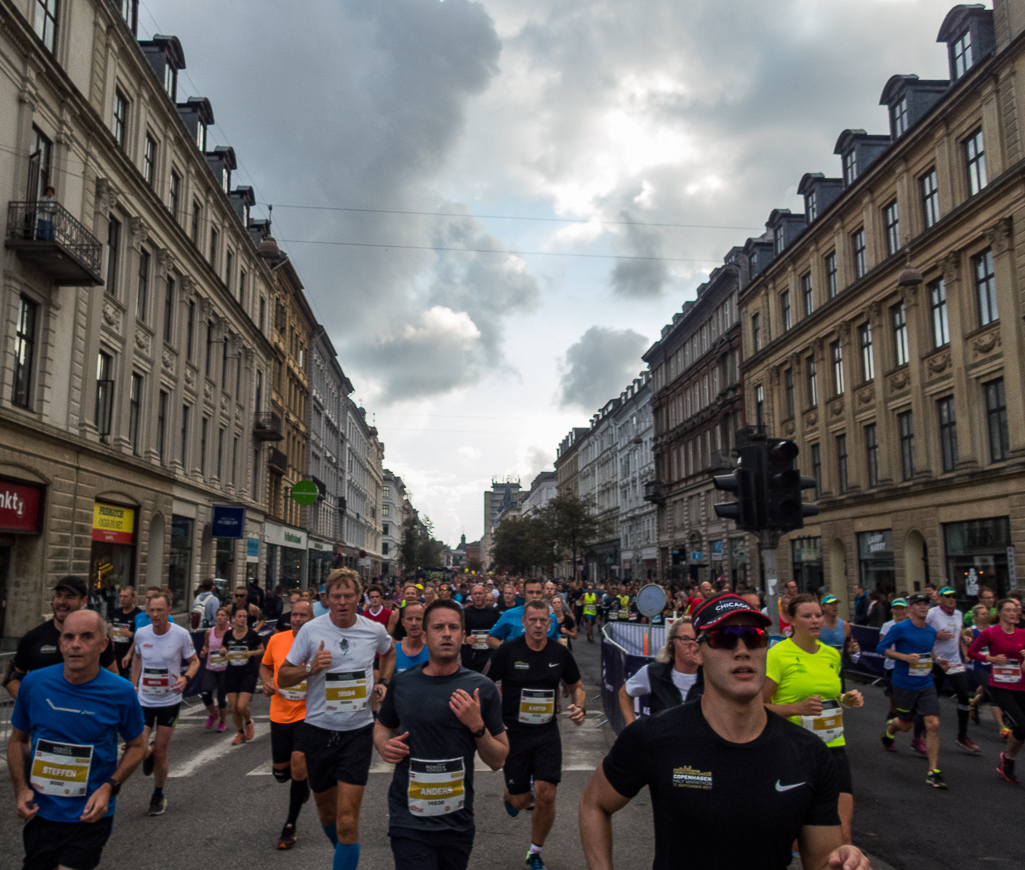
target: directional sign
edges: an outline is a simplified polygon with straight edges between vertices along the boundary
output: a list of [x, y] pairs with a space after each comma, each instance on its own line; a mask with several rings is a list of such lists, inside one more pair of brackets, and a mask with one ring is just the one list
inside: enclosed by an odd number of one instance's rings
[[297, 504], [305, 506], [313, 504], [317, 499], [319, 495], [319, 489], [313, 481], [304, 480], [296, 483], [291, 490], [291, 497]]

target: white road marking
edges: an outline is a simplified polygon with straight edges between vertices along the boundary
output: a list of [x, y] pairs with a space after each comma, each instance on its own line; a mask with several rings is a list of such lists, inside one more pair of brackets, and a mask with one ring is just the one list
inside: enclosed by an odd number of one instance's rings
[[190, 776], [203, 767], [234, 751], [244, 751], [244, 746], [256, 741], [269, 734], [269, 726], [259, 723], [254, 723], [254, 741], [249, 741], [241, 746], [235, 746], [230, 742], [234, 737], [226, 732], [215, 745], [203, 750], [185, 761], [173, 767], [168, 774], [169, 778], [182, 778]]

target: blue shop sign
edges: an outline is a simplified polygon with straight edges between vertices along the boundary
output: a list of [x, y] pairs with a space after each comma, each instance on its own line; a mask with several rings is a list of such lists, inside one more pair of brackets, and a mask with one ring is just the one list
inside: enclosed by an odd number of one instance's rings
[[241, 539], [244, 531], [246, 508], [228, 505], [213, 505], [213, 511], [211, 527], [211, 537], [216, 538]]

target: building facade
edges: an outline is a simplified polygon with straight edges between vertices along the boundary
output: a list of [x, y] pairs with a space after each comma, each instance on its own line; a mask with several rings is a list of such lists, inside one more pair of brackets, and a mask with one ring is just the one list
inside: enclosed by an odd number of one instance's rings
[[384, 468], [382, 476], [382, 508], [381, 512], [382, 528], [382, 576], [401, 576], [404, 568], [401, 557], [401, 546], [403, 531], [403, 521], [409, 503], [404, 482], [401, 477]]
[[380, 517], [383, 486], [383, 445], [379, 442], [377, 429], [366, 422], [366, 410], [347, 397], [345, 402], [346, 436], [346, 506], [344, 536], [343, 565], [358, 571], [366, 581], [380, 576], [382, 531]]
[[837, 143], [841, 178], [804, 177], [805, 223], [793, 236], [776, 223], [774, 259], [741, 290], [746, 412], [771, 434], [796, 440], [802, 473], [814, 477], [820, 514], [781, 542], [778, 559], [781, 579], [795, 578], [804, 589], [823, 586], [846, 601], [855, 582], [882, 593], [919, 591], [926, 582], [951, 585], [966, 599], [987, 583], [1001, 595], [1018, 583], [1014, 552], [1025, 545], [1025, 414], [1021, 401], [1025, 347], [1021, 277], [1025, 259], [1025, 90], [1025, 10], [1018, 4], [996, 0], [992, 12], [979, 6], [956, 6], [943, 21], [938, 38], [948, 52], [950, 80], [929, 83], [912, 76], [892, 76], [881, 95], [890, 120], [889, 134], [871, 136], [859, 130], [843, 131]]
[[598, 539], [587, 546], [583, 554], [585, 578], [593, 583], [620, 578], [619, 496], [618, 473], [618, 440], [616, 428], [616, 415], [622, 400], [617, 397], [608, 401], [592, 418], [590, 435], [579, 447], [577, 486], [580, 498], [589, 503], [598, 523]]
[[539, 473], [532, 482], [523, 507], [524, 513], [530, 514], [539, 512], [558, 494], [558, 474], [555, 470]]
[[[557, 492], [558, 496], [569, 495], [579, 498], [579, 448], [592, 432], [588, 427], [574, 427], [560, 443], [556, 452], [555, 466], [557, 477]], [[581, 564], [574, 565], [571, 558], [559, 564], [557, 569], [561, 577], [575, 579], [581, 568]]]
[[650, 373], [646, 370], [626, 388], [620, 397], [621, 402], [615, 416], [618, 445], [619, 527], [621, 576], [628, 580], [648, 581], [658, 579], [657, 506], [645, 498], [646, 485], [654, 479], [654, 436], [651, 400]]

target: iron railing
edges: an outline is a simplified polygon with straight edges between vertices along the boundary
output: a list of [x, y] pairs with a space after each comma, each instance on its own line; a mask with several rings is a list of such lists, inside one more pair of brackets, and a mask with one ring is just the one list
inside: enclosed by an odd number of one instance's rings
[[74, 256], [90, 271], [98, 276], [102, 274], [102, 245], [90, 232], [61, 205], [54, 201], [39, 200], [28, 202], [10, 202], [8, 214], [7, 239], [16, 242], [27, 242], [56, 243]]

